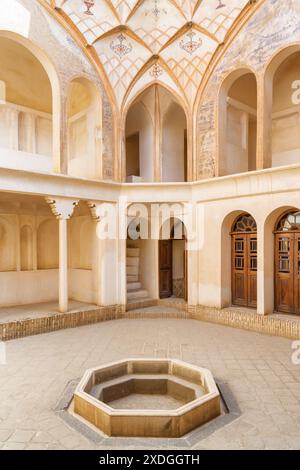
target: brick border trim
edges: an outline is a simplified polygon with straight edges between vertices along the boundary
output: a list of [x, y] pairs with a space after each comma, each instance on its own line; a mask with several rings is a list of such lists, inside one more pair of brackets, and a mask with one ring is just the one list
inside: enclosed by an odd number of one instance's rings
[[63, 314], [57, 313], [52, 315], [39, 318], [30, 318], [23, 320], [0, 324], [0, 341], [7, 341], [24, 337], [57, 331], [62, 329], [66, 329], [98, 323], [105, 321], [120, 319], [190, 319], [203, 321], [255, 332], [273, 336], [282, 337], [290, 339], [300, 339], [300, 321], [294, 321], [291, 319], [285, 319], [261, 315], [244, 310], [239, 310], [232, 308], [220, 309], [201, 306], [189, 306], [184, 310], [182, 310], [177, 313], [172, 313], [165, 311], [162, 304], [160, 312], [147, 313], [136, 310], [126, 311], [125, 306], [119, 305], [104, 307], [99, 307], [92, 310], [76, 311]]

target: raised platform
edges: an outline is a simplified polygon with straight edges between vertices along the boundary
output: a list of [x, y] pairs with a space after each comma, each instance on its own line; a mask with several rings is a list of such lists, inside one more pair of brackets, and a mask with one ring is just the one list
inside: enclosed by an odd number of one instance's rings
[[267, 316], [258, 315], [255, 310], [233, 307], [221, 309], [199, 306], [188, 305], [180, 299], [152, 300], [151, 306], [137, 304], [132, 310], [125, 311], [125, 306], [117, 305], [101, 307], [95, 305], [78, 302], [70, 301], [70, 309], [68, 313], [62, 314], [58, 312], [58, 307], [56, 303], [47, 303], [13, 307], [0, 308], [0, 340], [5, 341], [64, 329], [77, 327], [109, 320], [122, 319], [162, 319], [192, 319], [258, 332], [264, 334], [292, 339], [300, 339], [300, 316], [275, 313]]
[[4, 307], [0, 308], [0, 340], [5, 341], [44, 333], [96, 323], [103, 321], [120, 318], [120, 309], [118, 306], [100, 307], [95, 305], [74, 301], [69, 301], [69, 311], [63, 314], [59, 312], [57, 303], [52, 302], [11, 307]]

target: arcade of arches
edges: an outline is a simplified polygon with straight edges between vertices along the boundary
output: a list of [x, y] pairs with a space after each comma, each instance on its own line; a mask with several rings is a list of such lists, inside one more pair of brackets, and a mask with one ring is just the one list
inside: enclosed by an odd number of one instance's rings
[[[199, 1], [190, 16], [178, 6], [173, 34], [165, 31], [155, 40], [146, 32], [141, 39], [136, 23], [143, 1], [119, 24], [107, 14], [114, 26], [102, 34], [97, 9], [91, 6], [89, 17], [78, 1], [10, 0], [12, 16], [3, 19], [0, 30], [0, 276], [3, 288], [0, 294], [0, 307], [55, 302], [60, 312], [69, 311], [69, 300], [125, 311], [139, 305], [158, 305], [167, 299], [177, 301], [186, 310], [206, 307], [221, 310], [227, 308], [267, 315], [274, 312], [300, 315], [300, 32], [293, 26], [295, 15], [300, 17], [300, 8], [295, 0], [293, 13], [274, 10], [274, 0], [236, 1], [236, 16], [234, 20], [225, 4], [219, 8], [209, 8], [210, 21], [205, 22]], [[178, 207], [162, 220], [157, 205]], [[279, 22], [288, 33], [272, 39]], [[166, 237], [160, 233], [166, 220], [171, 225]], [[113, 213], [111, 224], [105, 225], [108, 213]], [[140, 207], [135, 215], [131, 210], [134, 204]], [[176, 2], [164, 1], [171, 10]], [[218, 17], [221, 7], [226, 21]], [[143, 225], [149, 236], [141, 236]], [[107, 229], [106, 238], [98, 235]]]

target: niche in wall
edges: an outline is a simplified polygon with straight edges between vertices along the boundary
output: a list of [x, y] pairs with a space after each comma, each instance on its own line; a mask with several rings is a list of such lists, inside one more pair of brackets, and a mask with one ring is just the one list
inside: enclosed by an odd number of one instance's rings
[[15, 241], [14, 230], [12, 224], [5, 219], [4, 217], [0, 217], [0, 272], [12, 271], [16, 271], [16, 258]]
[[32, 228], [28, 225], [26, 225], [21, 228], [20, 237], [21, 264], [21, 270], [24, 271], [29, 271], [33, 269], [33, 235]]
[[37, 235], [37, 263], [38, 269], [58, 269], [59, 263], [59, 240], [58, 225], [58, 221], [54, 219], [47, 219], [39, 224]]
[[221, 88], [218, 113], [219, 117], [219, 145], [218, 176], [228, 175], [256, 170], [256, 152], [257, 130], [257, 87], [255, 75], [247, 70], [243, 69], [234, 72], [226, 79]]
[[68, 171], [70, 175], [92, 178], [96, 178], [101, 176], [102, 143], [102, 114], [101, 99], [97, 90], [93, 84], [88, 80], [84, 78], [77, 78], [72, 81], [69, 88], [68, 105]]
[[[300, 149], [300, 105], [292, 101], [292, 97], [295, 90], [292, 86], [294, 82], [300, 80], [300, 51], [291, 54], [281, 62], [274, 73], [273, 82], [272, 124], [272, 167], [300, 163], [300, 159], [299, 155]], [[267, 76], [267, 81], [272, 79]]]

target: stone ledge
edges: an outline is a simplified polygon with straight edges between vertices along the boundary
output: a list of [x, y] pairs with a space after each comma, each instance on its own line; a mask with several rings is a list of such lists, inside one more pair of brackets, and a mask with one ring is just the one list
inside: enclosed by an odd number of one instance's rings
[[93, 310], [79, 311], [71, 312], [62, 314], [60, 313], [53, 315], [40, 318], [31, 318], [24, 320], [11, 322], [0, 324], [0, 341], [6, 341], [21, 338], [28, 336], [42, 334], [64, 329], [73, 328], [115, 319], [121, 318], [124, 310], [123, 306], [111, 306], [107, 307], [100, 307]]
[[138, 310], [126, 311], [125, 305], [113, 305], [115, 306], [99, 307], [91, 310], [75, 311], [63, 314], [58, 313], [40, 318], [31, 318], [23, 320], [9, 322], [0, 324], [0, 341], [6, 341], [55, 331], [98, 323], [105, 321], [120, 319], [193, 319], [256, 332], [268, 335], [283, 337], [291, 339], [300, 339], [300, 321], [289, 318], [285, 319], [271, 315], [267, 316], [259, 315], [247, 309], [235, 309], [234, 307], [222, 309], [202, 306], [187, 306], [185, 310], [174, 313], [165, 310], [162, 304], [160, 312], [142, 312]]
[[247, 309], [235, 309], [234, 307], [222, 309], [200, 306], [189, 306], [188, 309], [190, 319], [199, 320], [209, 322], [256, 332], [268, 335], [283, 337], [291, 339], [300, 339], [300, 321], [290, 319], [290, 318], [285, 319], [273, 317], [272, 315], [260, 315]]

